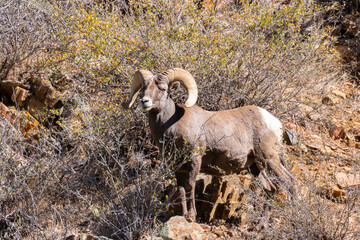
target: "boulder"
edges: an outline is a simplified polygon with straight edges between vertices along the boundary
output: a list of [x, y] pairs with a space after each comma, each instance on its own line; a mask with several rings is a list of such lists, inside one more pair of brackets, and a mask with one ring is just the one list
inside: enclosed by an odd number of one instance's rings
[[286, 144], [289, 145], [296, 145], [298, 144], [298, 140], [294, 132], [295, 131], [289, 130], [285, 130], [284, 135], [283, 137]]
[[[193, 222], [188, 222], [184, 217], [180, 216], [174, 216], [167, 221], [161, 229], [160, 233], [158, 237], [159, 238], [165, 240], [200, 240], [215, 239], [218, 238], [214, 235], [208, 232], [206, 232], [200, 224]], [[158, 239], [156, 238], [151, 238], [154, 239]]]
[[29, 98], [25, 107], [28, 112], [37, 119], [41, 120], [39, 121], [44, 121], [48, 116], [46, 110], [46, 104], [34, 96], [29, 97]]
[[32, 77], [27, 80], [30, 82], [31, 86], [30, 90], [34, 93], [35, 97], [42, 103], [48, 107], [51, 108], [57, 108], [57, 106], [55, 106], [60, 104], [59, 102], [62, 95], [62, 94], [55, 89], [50, 82], [50, 81], [42, 79], [39, 77]]
[[0, 81], [0, 98], [8, 102], [14, 104], [18, 108], [22, 109], [26, 109], [29, 113], [37, 119], [45, 124], [49, 123], [49, 119], [55, 117], [49, 114], [48, 109], [60, 109], [63, 105], [62, 99], [64, 92], [57, 91], [52, 85], [50, 81], [42, 79], [40, 76], [36, 76], [29, 74], [29, 76], [25, 77], [26, 85], [22, 83], [12, 80]]
[[337, 184], [340, 188], [345, 189], [350, 187], [360, 186], [360, 175], [358, 174], [354, 174], [341, 172], [337, 172], [336, 174], [335, 172], [335, 177]]
[[26, 103], [26, 101], [29, 95], [30, 95], [29, 91], [23, 88], [17, 86], [14, 90], [12, 96], [11, 95], [11, 99], [18, 107], [23, 108]]
[[[221, 178], [215, 177], [211, 177], [211, 181], [208, 179], [204, 182], [202, 190], [198, 188], [198, 194], [197, 199], [201, 200], [197, 202], [198, 216], [207, 221], [211, 221], [215, 219], [221, 219], [225, 220], [229, 219], [234, 216], [237, 210], [243, 205], [246, 200], [246, 195], [243, 190], [248, 188], [251, 182], [251, 175], [235, 175], [226, 176]], [[241, 218], [246, 218], [245, 216], [241, 216]]]
[[0, 82], [0, 89], [7, 94], [9, 95], [7, 96], [11, 96], [14, 89], [18, 87], [28, 90], [29, 88], [29, 87], [22, 83], [10, 80], [4, 80]]
[[97, 236], [89, 234], [77, 234], [75, 235], [71, 235], [65, 238], [65, 240], [112, 240], [112, 239], [102, 236]]
[[22, 140], [22, 137], [18, 130], [17, 130], [13, 124], [15, 123], [15, 119], [11, 113], [10, 109], [6, 107], [3, 103], [0, 102], [0, 136], [5, 136], [10, 138], [11, 137], [13, 141], [17, 142]]
[[43, 128], [41, 124], [33, 117], [32, 117], [30, 113], [24, 110], [20, 111], [17, 110], [13, 107], [9, 108], [4, 105], [4, 104], [0, 102], [0, 117], [1, 117], [6, 121], [13, 126], [14, 129], [20, 133], [21, 133], [25, 140], [30, 139], [37, 139], [40, 131]]

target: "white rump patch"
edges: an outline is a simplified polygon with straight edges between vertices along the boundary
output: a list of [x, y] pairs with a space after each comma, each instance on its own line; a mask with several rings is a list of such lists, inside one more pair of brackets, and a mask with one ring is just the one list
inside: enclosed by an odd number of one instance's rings
[[263, 119], [263, 120], [267, 126], [268, 129], [272, 131], [277, 135], [279, 139], [279, 143], [283, 142], [282, 141], [282, 133], [283, 135], [282, 125], [280, 121], [274, 116], [266, 110], [262, 108], [259, 107], [261, 115], [262, 115]]

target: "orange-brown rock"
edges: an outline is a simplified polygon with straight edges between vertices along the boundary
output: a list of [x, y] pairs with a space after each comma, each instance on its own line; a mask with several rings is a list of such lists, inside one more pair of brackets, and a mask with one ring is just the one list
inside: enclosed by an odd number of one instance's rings
[[215, 219], [228, 219], [235, 214], [236, 210], [240, 208], [246, 199], [246, 195], [244, 193], [243, 188], [248, 188], [251, 181], [251, 177], [246, 175], [234, 175], [236, 174], [230, 176], [221, 178], [208, 176], [202, 184], [203, 190], [198, 197], [201, 200], [198, 203], [198, 215], [206, 221], [211, 221]]
[[345, 139], [346, 135], [345, 130], [342, 126], [332, 126], [331, 128], [330, 126], [329, 133], [330, 137], [331, 137], [336, 140], [337, 139]]
[[356, 186], [360, 186], [360, 175], [358, 174], [347, 173], [341, 172], [337, 172], [336, 174], [335, 172], [335, 177], [337, 185], [343, 189], [349, 188]]
[[162, 228], [158, 237], [158, 239], [169, 240], [197, 240], [218, 239], [215, 235], [209, 232], [206, 232], [200, 224], [193, 222], [188, 222], [184, 217], [180, 216], [174, 216], [167, 221]]
[[37, 136], [39, 132], [39, 129], [42, 127], [37, 120], [33, 117], [31, 115], [28, 111], [18, 111], [13, 107], [9, 108], [4, 105], [4, 104], [0, 102], [0, 115], [12, 125], [13, 125], [15, 129], [22, 133], [26, 140], [27, 139], [37, 139]]

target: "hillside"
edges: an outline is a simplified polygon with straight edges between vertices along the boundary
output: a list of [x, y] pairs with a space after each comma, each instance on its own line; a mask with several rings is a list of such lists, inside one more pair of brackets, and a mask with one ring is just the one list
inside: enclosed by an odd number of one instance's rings
[[[359, 70], [360, 4], [356, 1], [211, 1], [113, 0], [63, 1], [7, 0], [0, 3], [0, 239], [360, 239], [360, 103]], [[178, 159], [187, 158], [189, 153], [170, 146], [166, 151], [157, 149], [151, 137], [147, 116], [136, 103], [129, 111], [120, 105], [128, 98], [132, 79], [137, 69], [147, 69], [157, 74], [173, 67], [186, 69], [194, 76], [199, 90], [197, 104], [207, 110], [215, 111], [251, 105], [264, 107], [281, 120], [284, 127], [284, 147], [281, 156], [285, 167], [291, 171], [298, 183], [296, 192], [291, 191], [291, 186], [278, 193], [265, 193], [259, 184], [259, 180], [248, 172], [217, 178], [205, 175], [198, 176], [196, 192], [197, 222], [189, 223], [182, 217], [172, 217], [180, 213], [174, 173]], [[177, 103], [184, 103], [186, 91], [182, 89], [170, 95]]]

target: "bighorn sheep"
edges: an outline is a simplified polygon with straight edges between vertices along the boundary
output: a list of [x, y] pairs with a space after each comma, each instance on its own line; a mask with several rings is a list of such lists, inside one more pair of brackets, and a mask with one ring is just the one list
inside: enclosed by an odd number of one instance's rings
[[[180, 187], [180, 192], [182, 199], [183, 215], [194, 220], [196, 215], [195, 202], [195, 191], [196, 177], [199, 171], [213, 175], [237, 173], [252, 166], [258, 169], [258, 176], [265, 190], [277, 190], [279, 181], [271, 181], [265, 172], [272, 171], [281, 180], [285, 181], [292, 180], [292, 176], [281, 164], [279, 156], [282, 134], [282, 125], [279, 120], [264, 109], [256, 106], [247, 106], [229, 110], [219, 111], [207, 111], [195, 105], [198, 95], [196, 82], [190, 73], [183, 69], [175, 68], [156, 75], [147, 70], [140, 70], [136, 72], [133, 80], [129, 100], [123, 104], [123, 108], [130, 108], [140, 92], [141, 99], [140, 103], [144, 112], [147, 112], [152, 136], [160, 150], [167, 139], [175, 139], [176, 147], [181, 147], [185, 142], [193, 146], [191, 161], [185, 164], [183, 169], [176, 172], [177, 183]], [[187, 90], [188, 98], [184, 105], [177, 105], [169, 96], [169, 92], [180, 84]], [[186, 202], [186, 194], [188, 194], [189, 212]]]

